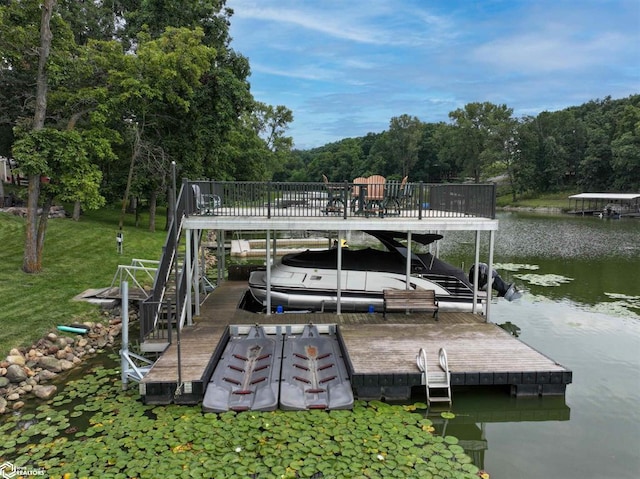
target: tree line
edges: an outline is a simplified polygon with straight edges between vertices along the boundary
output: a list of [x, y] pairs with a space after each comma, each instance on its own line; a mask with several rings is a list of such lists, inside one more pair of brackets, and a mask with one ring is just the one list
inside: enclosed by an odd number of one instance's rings
[[478, 182], [500, 177], [515, 201], [522, 196], [565, 190], [640, 192], [640, 95], [633, 95], [628, 98], [593, 100], [581, 105], [554, 112], [543, 112], [535, 116], [514, 117], [511, 107], [489, 103], [470, 103], [449, 113], [450, 122], [424, 123], [414, 116], [402, 115], [391, 119], [387, 130], [380, 133], [370, 133], [363, 137], [346, 139], [306, 151], [293, 151], [285, 168], [275, 177], [280, 180], [318, 181], [324, 173], [333, 181], [349, 180], [361, 176], [379, 174], [398, 179], [408, 175], [411, 181], [437, 182], [466, 181]]
[[[145, 199], [151, 212], [150, 228], [154, 230], [156, 204], [166, 203], [172, 160], [178, 165], [178, 174], [183, 177], [262, 180], [271, 177], [283, 155], [291, 150], [292, 140], [284, 134], [293, 117], [287, 107], [268, 105], [255, 100], [250, 91], [248, 59], [232, 49], [229, 27], [233, 11], [225, 6], [225, 0], [111, 0], [80, 2], [73, 0], [5, 0], [0, 3], [0, 155], [15, 157], [21, 171], [29, 177], [27, 228], [23, 269], [28, 272], [39, 272], [48, 210], [53, 201], [75, 202], [74, 217], [78, 216], [81, 208], [94, 208], [123, 199], [123, 208], [130, 197]], [[49, 183], [41, 183], [40, 177], [49, 177]]]
[[425, 182], [480, 181], [497, 176], [506, 177], [513, 197], [558, 189], [640, 191], [640, 94], [617, 100], [606, 98], [556, 112], [544, 112], [534, 117], [515, 118], [510, 107], [488, 103], [471, 103], [450, 113], [448, 123], [425, 123], [408, 114], [392, 118], [386, 131], [343, 140], [310, 150], [293, 150], [287, 131], [294, 114], [284, 105], [270, 105], [257, 101], [251, 93], [249, 60], [233, 49], [229, 29], [233, 13], [224, 0], [0, 0], [0, 155], [13, 157], [29, 177], [27, 229], [23, 269], [32, 272], [40, 271], [48, 208], [56, 201], [73, 203], [75, 219], [81, 210], [122, 202], [123, 211], [132, 197], [144, 203], [150, 214], [150, 229], [155, 229], [157, 205], [168, 204], [172, 161], [176, 163], [179, 177], [230, 180], [320, 181], [324, 173], [334, 182], [374, 174]]

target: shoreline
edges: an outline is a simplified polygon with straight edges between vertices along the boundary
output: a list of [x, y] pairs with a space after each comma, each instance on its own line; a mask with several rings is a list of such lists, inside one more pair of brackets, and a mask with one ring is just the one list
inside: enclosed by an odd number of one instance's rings
[[[113, 347], [121, 333], [122, 323], [119, 306], [103, 313], [107, 317], [104, 322], [84, 322], [80, 324], [88, 331], [84, 334], [69, 334], [56, 329], [52, 330], [30, 346], [12, 348], [7, 357], [0, 361], [0, 415], [21, 410], [30, 399], [47, 400], [56, 396], [58, 388], [53, 382], [62, 374], [81, 366], [86, 360], [94, 357], [108, 347]], [[131, 315], [137, 317], [135, 310]]]

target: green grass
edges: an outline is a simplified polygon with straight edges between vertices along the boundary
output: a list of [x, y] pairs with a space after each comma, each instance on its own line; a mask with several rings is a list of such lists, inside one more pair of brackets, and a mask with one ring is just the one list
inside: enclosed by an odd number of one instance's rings
[[0, 212], [0, 323], [0, 359], [4, 358], [11, 348], [30, 345], [48, 331], [60, 324], [99, 319], [99, 307], [85, 302], [73, 301], [72, 298], [90, 288], [109, 287], [120, 263], [128, 266], [133, 258], [158, 260], [165, 240], [164, 216], [160, 217], [158, 223], [160, 230], [154, 233], [148, 232], [148, 218], [143, 216], [139, 228], [135, 228], [133, 215], [127, 215], [124, 227], [124, 254], [117, 254], [115, 237], [118, 230], [119, 208], [106, 209], [86, 213], [78, 222], [68, 219], [52, 219], [48, 222], [41, 274], [26, 274], [21, 270], [23, 259], [25, 219]]
[[566, 191], [549, 193], [533, 196], [527, 196], [519, 198], [514, 202], [511, 194], [502, 195], [497, 197], [497, 205], [500, 207], [516, 207], [539, 208], [558, 208], [562, 210], [568, 210], [570, 205], [569, 196], [578, 193], [572, 190], [570, 191]]

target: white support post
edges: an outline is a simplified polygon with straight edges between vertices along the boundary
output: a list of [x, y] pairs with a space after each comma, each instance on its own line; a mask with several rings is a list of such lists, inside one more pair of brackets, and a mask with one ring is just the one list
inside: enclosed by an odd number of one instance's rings
[[193, 236], [194, 266], [193, 283], [192, 283], [195, 295], [195, 312], [196, 316], [200, 316], [200, 285], [204, 283], [201, 280], [201, 274], [205, 274], [200, 270], [200, 243], [199, 239], [201, 236], [201, 230], [196, 230]]
[[488, 263], [488, 267], [489, 271], [488, 276], [487, 295], [486, 312], [485, 321], [489, 323], [490, 307], [492, 295], [493, 275], [493, 259], [494, 253], [495, 231], [491, 229], [490, 234], [489, 257]]
[[336, 314], [341, 314], [341, 286], [342, 263], [342, 243], [341, 236], [342, 232], [338, 230], [337, 253], [337, 292], [336, 290], [337, 295]]
[[217, 240], [217, 279], [216, 283], [219, 287], [224, 277], [225, 261], [225, 235], [224, 230], [217, 230], [216, 238]]
[[411, 266], [411, 254], [412, 232], [408, 230], [407, 235], [407, 247], [406, 270], [406, 290], [410, 289]]
[[122, 299], [121, 316], [122, 321], [121, 336], [121, 348], [120, 352], [121, 362], [121, 373], [122, 389], [127, 391], [128, 385], [128, 363], [127, 359], [128, 351], [128, 344], [129, 340], [128, 333], [129, 314], [128, 309], [128, 283], [124, 280], [120, 286]]
[[266, 235], [266, 275], [267, 279], [266, 284], [266, 314], [271, 316], [271, 250], [270, 246], [271, 238], [271, 231], [267, 228]]
[[193, 283], [193, 274], [191, 256], [193, 230], [187, 228], [185, 232], [186, 236], [185, 245], [186, 250], [185, 255], [184, 272], [187, 276], [184, 308], [185, 306], [187, 325], [190, 326], [193, 324], [192, 319], [192, 298], [191, 291]]
[[476, 313], [477, 306], [478, 292], [479, 268], [480, 241], [480, 231], [476, 230], [475, 253], [474, 265], [473, 290], [473, 299], [472, 312]]

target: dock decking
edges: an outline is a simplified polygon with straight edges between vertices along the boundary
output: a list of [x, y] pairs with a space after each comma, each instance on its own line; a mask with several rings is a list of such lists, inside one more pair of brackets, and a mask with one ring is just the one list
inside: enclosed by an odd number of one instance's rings
[[236, 309], [247, 286], [245, 281], [227, 281], [211, 293], [201, 308], [201, 314], [193, 326], [182, 329], [180, 344], [181, 381], [183, 385], [181, 394], [176, 395], [178, 380], [178, 344], [174, 341], [158, 360], [140, 384], [140, 393], [148, 404], [167, 404], [171, 403], [196, 404], [201, 401], [207, 384], [228, 337], [228, 325], [273, 325], [296, 324], [337, 324], [355, 397], [362, 399], [409, 399], [412, 388], [421, 384], [421, 373], [416, 365], [416, 356], [420, 348], [427, 348], [429, 364], [436, 365], [439, 347], [447, 348], [452, 386], [510, 386], [513, 395], [541, 395], [564, 394], [566, 387], [573, 380], [571, 371], [523, 343], [495, 324], [485, 322], [483, 317], [469, 313], [440, 312], [437, 323], [430, 313], [396, 314], [366, 313], [342, 314], [329, 313], [260, 315]]

